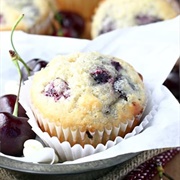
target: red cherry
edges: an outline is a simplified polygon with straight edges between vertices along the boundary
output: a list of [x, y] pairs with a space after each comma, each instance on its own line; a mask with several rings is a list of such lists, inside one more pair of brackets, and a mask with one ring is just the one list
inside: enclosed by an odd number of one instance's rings
[[[45, 67], [47, 67], [45, 66], [49, 63], [47, 61], [37, 58], [33, 58], [35, 59], [32, 59], [25, 64], [30, 68], [30, 75], [32, 75], [36, 72], [40, 70]], [[23, 82], [24, 81], [28, 79], [28, 73], [25, 67], [23, 66], [21, 69]]]
[[[28, 118], [26, 117], [18, 117], [18, 115], [20, 116], [24, 116], [25, 112], [18, 102], [21, 86], [21, 80], [22, 82], [21, 75], [21, 71], [19, 67], [19, 60], [28, 70], [28, 68], [25, 63], [20, 57], [17, 53], [13, 45], [13, 42], [11, 38], [11, 41], [14, 51], [9, 49], [9, 53], [20, 75], [19, 82], [19, 86], [18, 93], [17, 97], [13, 95], [6, 95], [1, 97], [0, 102], [0, 109], [1, 107], [0, 114], [0, 152], [4, 153], [4, 154], [16, 156], [21, 156], [23, 153], [23, 146], [25, 141], [36, 137], [36, 135], [32, 130], [31, 126], [28, 122]], [[24, 16], [24, 13], [18, 20], [12, 29], [11, 37], [13, 36], [14, 29], [15, 29], [18, 24]], [[19, 107], [20, 109], [17, 108]]]
[[[17, 96], [12, 94], [6, 94], [8, 95], [4, 95], [0, 97], [0, 112], [7, 112], [12, 114], [14, 109], [14, 107], [16, 100]], [[22, 107], [20, 103], [18, 103], [18, 117], [27, 117], [26, 112], [23, 107]]]
[[[84, 31], [85, 25], [84, 19], [79, 15], [77, 13], [65, 11], [60, 11], [56, 14], [55, 18], [58, 22], [61, 28], [55, 31], [53, 34], [58, 35], [64, 36], [66, 37], [70, 37], [79, 38]], [[59, 32], [61, 33], [58, 33]]]
[[164, 85], [169, 89], [176, 98], [179, 102], [180, 101], [179, 92], [179, 86], [180, 82], [179, 73], [179, 66], [178, 64], [174, 66], [167, 78], [163, 84]]
[[70, 29], [66, 28], [62, 28], [62, 35], [65, 37], [78, 37], [78, 33], [73, 29], [69, 28]]
[[0, 152], [1, 152], [8, 155], [17, 156], [21, 156], [23, 153], [23, 145], [26, 140], [30, 139], [34, 139], [36, 135], [32, 130], [31, 127], [27, 121], [28, 121], [28, 118], [22, 117], [16, 117], [9, 113], [5, 112], [0, 112], [0, 139], [1, 145]]

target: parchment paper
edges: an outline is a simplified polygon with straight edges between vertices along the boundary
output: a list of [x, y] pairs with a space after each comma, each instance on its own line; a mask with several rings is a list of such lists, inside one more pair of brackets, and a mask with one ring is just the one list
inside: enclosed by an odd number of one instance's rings
[[[97, 51], [115, 56], [127, 61], [134, 66], [136, 70], [142, 74], [147, 85], [151, 91], [153, 102], [156, 107], [156, 113], [148, 124], [141, 133], [132, 137], [126, 139], [114, 146], [102, 152], [65, 163], [76, 163], [96, 160], [113, 157], [118, 155], [159, 148], [174, 147], [180, 146], [180, 110], [178, 101], [174, 97], [167, 88], [165, 88], [162, 84], [168, 75], [176, 61], [180, 55], [179, 48], [179, 41], [180, 37], [179, 27], [180, 15], [174, 19], [166, 21], [138, 27], [134, 27], [121, 30], [116, 30], [98, 37], [92, 41], [86, 40], [70, 39], [66, 38], [31, 35], [26, 34], [22, 32], [15, 32], [15, 44], [20, 55], [27, 61], [32, 58], [39, 57], [49, 60], [57, 54], [71, 53], [77, 51]], [[17, 79], [16, 71], [13, 66], [7, 51], [11, 48], [9, 37], [10, 37], [10, 32], [0, 32], [1, 39], [0, 52], [0, 64], [1, 94], [4, 94], [3, 85], [8, 79]]]

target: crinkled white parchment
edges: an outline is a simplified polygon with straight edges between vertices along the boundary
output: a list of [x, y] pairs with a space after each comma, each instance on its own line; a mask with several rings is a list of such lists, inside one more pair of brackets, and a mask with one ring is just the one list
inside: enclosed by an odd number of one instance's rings
[[[59, 54], [71, 53], [77, 51], [97, 51], [118, 57], [128, 62], [134, 66], [136, 70], [142, 74], [150, 89], [153, 97], [153, 104], [156, 108], [156, 112], [150, 122], [141, 133], [132, 137], [126, 139], [114, 146], [102, 152], [72, 161], [66, 162], [71, 164], [108, 158], [124, 154], [159, 148], [175, 147], [180, 146], [180, 109], [178, 101], [174, 97], [162, 84], [168, 75], [176, 61], [180, 55], [179, 41], [180, 37], [179, 26], [180, 16], [179, 16], [171, 20], [138, 27], [134, 27], [121, 30], [117, 30], [100, 36], [92, 41], [66, 38], [31, 35], [20, 32], [15, 32], [14, 36], [16, 46], [19, 53], [27, 62], [30, 59], [40, 57], [49, 60], [56, 55]], [[12, 48], [10, 44], [10, 32], [0, 32], [0, 80], [1, 94], [5, 93], [4, 92], [2, 87], [4, 82], [11, 79], [17, 79], [16, 73], [10, 59], [7, 51]]]

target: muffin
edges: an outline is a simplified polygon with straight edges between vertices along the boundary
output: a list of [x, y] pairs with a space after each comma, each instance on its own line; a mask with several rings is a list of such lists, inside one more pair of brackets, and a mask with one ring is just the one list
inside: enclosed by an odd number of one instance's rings
[[78, 53], [67, 55], [60, 55], [53, 59], [45, 68], [38, 72], [33, 77], [32, 84], [30, 90], [30, 102], [32, 111], [37, 120], [39, 126], [43, 132], [47, 132], [52, 137], [54, 136], [58, 138], [60, 142], [68, 141], [71, 146], [78, 144], [83, 147], [87, 144], [91, 145], [95, 147], [99, 144], [105, 144], [109, 140], [113, 140], [118, 136], [123, 137], [128, 133], [132, 131], [134, 127], [140, 123], [140, 119], [146, 105], [146, 95], [144, 86], [141, 75], [137, 73], [131, 65], [124, 61], [115, 57], [101, 54], [97, 52], [88, 52], [84, 53]]
[[24, 31], [28, 33], [39, 34], [51, 34], [52, 32], [51, 22], [53, 18], [54, 14], [53, 5], [54, 7], [54, 1], [34, 0], [30, 1], [26, 0], [15, 0], [17, 1], [11, 0], [0, 0], [1, 7], [0, 18], [0, 29], [1, 31], [6, 30], [11, 30], [14, 24], [20, 16], [22, 14], [24, 14], [24, 17], [17, 27], [16, 30], [20, 30]]
[[162, 0], [109, 0], [105, 0], [107, 1], [102, 1], [98, 8], [97, 7], [96, 12], [93, 18], [91, 31], [91, 35], [93, 39], [94, 38], [101, 34], [111, 31], [115, 29], [128, 27], [135, 26], [143, 25], [156, 22], [165, 20], [170, 19], [178, 15], [178, 13], [168, 1]]

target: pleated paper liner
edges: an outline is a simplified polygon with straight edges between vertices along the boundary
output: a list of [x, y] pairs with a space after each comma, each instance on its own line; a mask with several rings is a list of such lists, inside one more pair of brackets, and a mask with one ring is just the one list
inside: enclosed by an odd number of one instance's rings
[[[114, 146], [119, 143], [124, 139], [129, 138], [141, 132], [153, 117], [156, 112], [156, 105], [154, 106], [150, 91], [147, 91], [148, 101], [146, 109], [143, 115], [141, 120], [136, 120], [134, 119], [130, 120], [125, 124], [119, 124], [119, 127], [114, 127], [110, 129], [104, 129], [104, 132], [98, 131], [93, 132], [98, 140], [102, 140], [104, 143], [98, 143], [95, 147], [90, 144], [94, 144], [90, 138], [84, 138], [88, 135], [85, 136], [86, 132], [81, 132], [80, 128], [75, 131], [68, 128], [64, 129], [63, 127], [59, 126], [58, 127], [51, 123], [41, 115], [35, 108], [32, 112], [29, 94], [29, 89], [31, 85], [32, 77], [26, 81], [24, 86], [22, 87], [20, 99], [21, 104], [23, 105], [29, 117], [29, 123], [32, 127], [33, 131], [37, 134], [46, 145], [54, 148], [56, 152], [59, 157], [61, 162], [73, 160], [104, 151], [109, 148]], [[73, 144], [77, 138], [79, 138], [83, 141], [88, 142], [83, 145], [77, 144]], [[107, 139], [112, 135], [117, 136], [113, 141]], [[124, 138], [117, 135], [120, 130], [121, 134], [125, 134]], [[62, 143], [60, 141], [63, 136]], [[53, 134], [54, 136], [49, 135]], [[105, 137], [103, 140], [103, 136]], [[94, 134], [89, 134], [92, 135]]]

